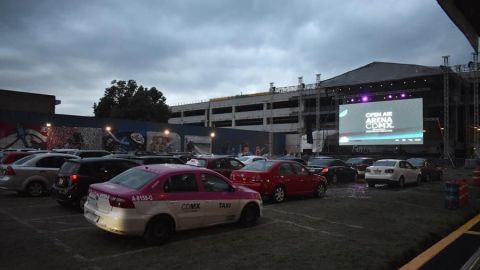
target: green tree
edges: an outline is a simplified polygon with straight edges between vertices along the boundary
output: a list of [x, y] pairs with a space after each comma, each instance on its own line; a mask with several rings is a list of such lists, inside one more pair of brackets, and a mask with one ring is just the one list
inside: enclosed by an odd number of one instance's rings
[[106, 117], [139, 120], [144, 120], [160, 122], [167, 122], [170, 115], [170, 111], [162, 92], [158, 90], [154, 87], [148, 88], [143, 87], [142, 85], [138, 86], [135, 80], [124, 81], [120, 80], [113, 80], [110, 87], [106, 88], [104, 95], [98, 102], [93, 104], [94, 114], [97, 117]]

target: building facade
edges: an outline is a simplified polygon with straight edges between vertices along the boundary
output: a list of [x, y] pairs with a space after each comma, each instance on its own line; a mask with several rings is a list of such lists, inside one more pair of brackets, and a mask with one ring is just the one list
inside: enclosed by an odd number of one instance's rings
[[[471, 125], [473, 116], [473, 99], [471, 91], [476, 73], [471, 69], [479, 66], [432, 67], [416, 65], [378, 62], [374, 62], [330, 79], [321, 81], [319, 74], [314, 84], [304, 84], [301, 77], [297, 86], [279, 87], [271, 85], [269, 90], [255, 94], [216, 98], [204, 102], [172, 106], [172, 116], [168, 123], [216, 127], [288, 133], [286, 141], [296, 140], [296, 150], [302, 149], [301, 136], [313, 130], [325, 134], [328, 138], [322, 138], [322, 152], [331, 152], [354, 151], [359, 148], [339, 147], [335, 134], [338, 129], [338, 105], [361, 101], [361, 97], [369, 95], [369, 101], [381, 101], [390, 96], [394, 99], [399, 98], [423, 98], [425, 143], [421, 146], [402, 146], [400, 150], [415, 153], [442, 154], [447, 140], [447, 150], [451, 155], [464, 156], [470, 155], [473, 149], [473, 136], [476, 129]], [[391, 146], [371, 146], [361, 148], [365, 151], [396, 151], [399, 147]]]

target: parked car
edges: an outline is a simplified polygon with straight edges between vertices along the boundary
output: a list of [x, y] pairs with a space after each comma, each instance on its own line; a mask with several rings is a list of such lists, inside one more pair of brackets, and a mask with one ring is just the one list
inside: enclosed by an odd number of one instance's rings
[[408, 162], [422, 171], [421, 172], [422, 180], [427, 181], [427, 182], [433, 180], [442, 180], [443, 175], [443, 171], [441, 167], [434, 162], [434, 160], [425, 158], [411, 158], [406, 160]]
[[282, 156], [284, 157], [279, 157], [278, 160], [284, 160], [295, 161], [302, 164], [303, 165], [307, 165], [307, 162], [306, 161], [302, 159], [297, 157], [287, 156]]
[[257, 191], [264, 196], [271, 196], [276, 203], [284, 201], [285, 197], [297, 195], [313, 195], [320, 198], [324, 197], [327, 187], [326, 179], [322, 176], [314, 174], [308, 170], [308, 168], [298, 162], [283, 160], [269, 160], [265, 161], [258, 161], [245, 166], [241, 169], [232, 172], [230, 178], [233, 183], [238, 185], [242, 185]]
[[18, 160], [24, 157], [34, 154], [35, 153], [29, 152], [24, 152], [12, 151], [10, 152], [5, 152], [3, 156], [0, 161], [0, 164], [9, 164], [13, 163]]
[[131, 160], [143, 165], [156, 164], [167, 164], [165, 163], [172, 164], [184, 164], [184, 162], [180, 159], [176, 157], [170, 156], [141, 156], [137, 157], [134, 157], [129, 160]]
[[268, 159], [266, 158], [261, 156], [257, 156], [253, 155], [251, 156], [244, 156], [237, 158], [245, 165], [247, 165], [259, 160], [264, 161]]
[[232, 171], [240, 169], [245, 166], [242, 162], [235, 158], [227, 157], [194, 157], [185, 164], [194, 166], [207, 168], [215, 171], [219, 173], [228, 178], [229, 178]]
[[358, 174], [356, 169], [352, 168], [339, 159], [317, 158], [311, 158], [308, 162], [309, 169], [316, 173], [320, 174], [326, 177], [328, 183], [346, 182], [351, 181], [356, 181], [358, 178]]
[[345, 163], [349, 166], [357, 170], [357, 174], [360, 176], [364, 176], [366, 168], [372, 165], [375, 161], [375, 159], [367, 157], [355, 157], [347, 160]]
[[33, 154], [18, 160], [10, 165], [2, 165], [0, 168], [0, 189], [14, 190], [20, 193], [25, 193], [31, 196], [36, 197], [45, 194], [55, 181], [58, 171], [65, 161], [72, 159], [78, 159], [78, 156], [56, 153], [48, 153], [44, 154]]
[[110, 152], [103, 150], [76, 150], [72, 151], [69, 151], [68, 154], [70, 154], [78, 156], [82, 158], [101, 157], [111, 154]]
[[104, 183], [91, 185], [90, 187], [84, 215], [89, 222], [101, 229], [118, 234], [134, 235], [143, 236], [148, 243], [159, 244], [164, 242], [176, 231], [191, 229], [225, 223], [238, 222], [245, 226], [253, 226], [261, 214], [262, 204], [260, 194], [248, 188], [236, 186], [223, 176], [213, 171], [207, 169], [184, 165], [172, 165], [162, 164], [136, 167], [125, 172]]
[[372, 166], [366, 168], [365, 179], [369, 187], [373, 187], [377, 184], [387, 184], [391, 186], [396, 185], [402, 188], [408, 183], [414, 183], [418, 185], [421, 181], [421, 174], [420, 169], [418, 169], [405, 160], [386, 159], [376, 161]]
[[131, 168], [139, 165], [138, 163], [129, 160], [116, 158], [103, 158], [74, 159], [66, 161], [60, 169], [57, 177], [52, 187], [51, 193], [52, 197], [56, 199], [59, 204], [63, 206], [68, 206], [72, 205], [82, 210], [86, 201], [88, 193], [88, 189], [91, 184], [104, 182], [109, 180], [119, 174]]
[[136, 158], [136, 156], [131, 154], [125, 154], [117, 153], [115, 154], [111, 154], [103, 156], [103, 158], [116, 158], [127, 159], [131, 159]]

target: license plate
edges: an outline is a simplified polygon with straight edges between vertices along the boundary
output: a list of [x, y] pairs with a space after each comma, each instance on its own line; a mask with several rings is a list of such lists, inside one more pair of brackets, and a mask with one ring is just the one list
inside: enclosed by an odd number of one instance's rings
[[87, 212], [85, 215], [86, 219], [87, 219], [95, 223], [97, 223], [99, 219], [99, 216], [96, 215], [90, 212]]
[[381, 170], [374, 170], [374, 172], [373, 170], [374, 174], [380, 174], [381, 172]]

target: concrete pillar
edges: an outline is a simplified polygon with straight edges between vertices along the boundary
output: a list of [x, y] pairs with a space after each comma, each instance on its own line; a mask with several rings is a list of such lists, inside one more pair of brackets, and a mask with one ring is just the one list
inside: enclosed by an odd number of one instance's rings
[[231, 119], [232, 123], [232, 127], [235, 127], [236, 126], [235, 121], [236, 117], [235, 113], [236, 115], [236, 108], [233, 104], [232, 107], [232, 121]]

